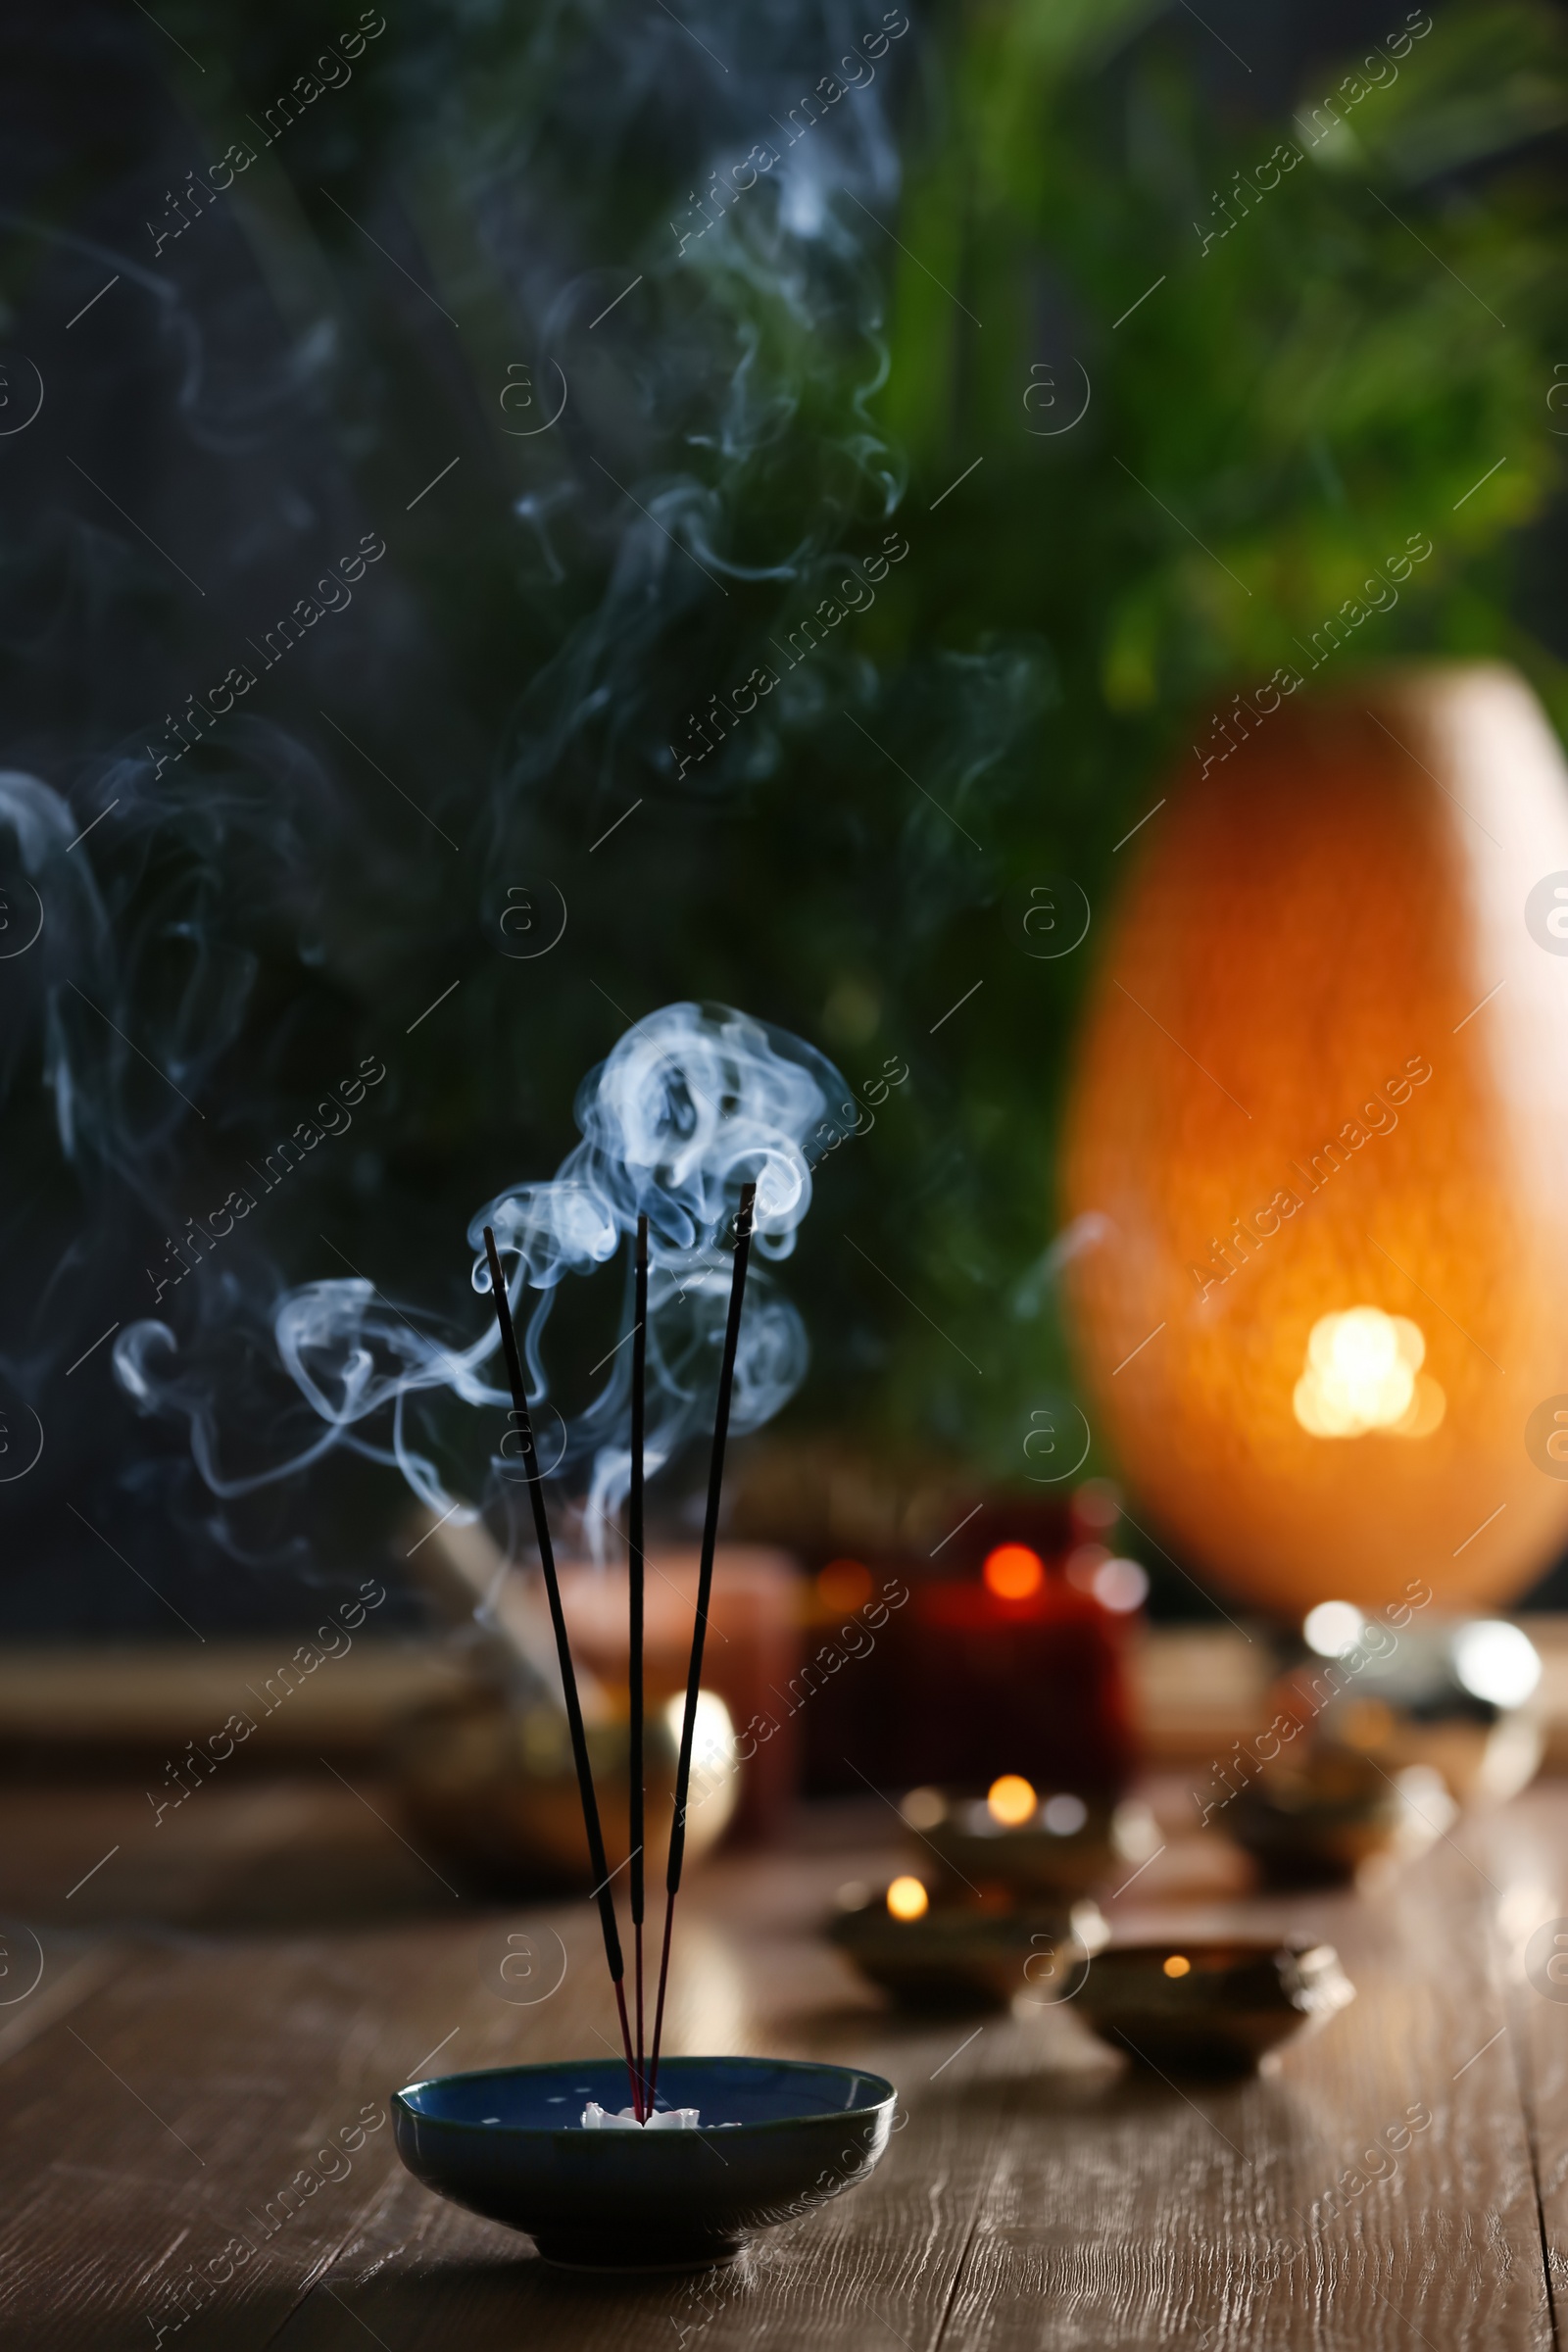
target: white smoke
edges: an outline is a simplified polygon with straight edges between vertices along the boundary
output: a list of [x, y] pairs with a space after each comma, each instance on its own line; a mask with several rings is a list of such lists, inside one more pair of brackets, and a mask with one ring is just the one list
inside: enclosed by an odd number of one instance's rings
[[[596, 1549], [627, 1490], [631, 1348], [616, 1348], [603, 1390], [570, 1419], [555, 1406], [542, 1344], [561, 1282], [612, 1260], [647, 1213], [650, 1239], [647, 1467], [651, 1477], [708, 1418], [730, 1284], [731, 1255], [720, 1246], [746, 1181], [756, 1182], [755, 1250], [763, 1259], [787, 1256], [812, 1198], [811, 1160], [841, 1138], [846, 1090], [833, 1065], [803, 1041], [731, 1009], [685, 1003], [666, 1006], [634, 1025], [580, 1086], [574, 1110], [583, 1139], [550, 1180], [510, 1186], [470, 1218], [471, 1285], [484, 1301], [474, 1337], [451, 1346], [426, 1333], [362, 1277], [316, 1281], [286, 1295], [272, 1318], [277, 1355], [297, 1390], [324, 1426], [318, 1438], [289, 1459], [240, 1479], [220, 1468], [211, 1396], [160, 1365], [178, 1346], [168, 1324], [144, 1320], [124, 1331], [114, 1349], [117, 1378], [144, 1408], [182, 1411], [190, 1423], [193, 1457], [211, 1489], [227, 1498], [295, 1474], [339, 1444], [398, 1468], [423, 1503], [462, 1526], [478, 1518], [487, 1498], [454, 1494], [408, 1426], [410, 1402], [436, 1392], [504, 1416], [512, 1400], [502, 1373], [482, 1229], [493, 1227], [521, 1335], [542, 1469], [564, 1480], [590, 1465], [585, 1513]], [[808, 1348], [800, 1315], [757, 1267], [749, 1279], [730, 1421], [736, 1435], [761, 1426], [782, 1406], [805, 1375]], [[520, 1464], [497, 1450], [489, 1462], [492, 1481], [520, 1482]]]

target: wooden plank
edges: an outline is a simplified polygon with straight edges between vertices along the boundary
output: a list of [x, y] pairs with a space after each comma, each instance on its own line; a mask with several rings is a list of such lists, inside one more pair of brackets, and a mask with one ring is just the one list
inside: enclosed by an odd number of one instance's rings
[[[184, 1939], [174, 1950], [142, 1951], [0, 2071], [0, 2341], [44, 2349], [154, 2342], [249, 2348], [267, 2344], [307, 2285], [376, 2211], [397, 2162], [384, 2118], [387, 2093], [439, 2048], [443, 2063], [499, 2064], [522, 2043], [514, 2014], [482, 1989], [477, 1961], [492, 1931], [477, 1924], [258, 1945]], [[614, 2017], [607, 1989], [577, 1969], [558, 1996], [578, 2016], [563, 2030], [575, 2043]], [[189, 2294], [192, 2316], [179, 2326], [181, 2294]]]
[[[901, 2086], [901, 2121], [889, 2155], [870, 2181], [840, 2201], [767, 2235], [738, 2264], [718, 2273], [625, 2282], [580, 2280], [538, 2262], [527, 2240], [466, 2216], [407, 2181], [278, 2334], [276, 2352], [318, 2352], [342, 2343], [344, 2310], [397, 2352], [513, 2352], [520, 2340], [543, 2352], [598, 2352], [671, 2339], [714, 2352], [766, 2337], [806, 2351], [849, 2344], [934, 2346], [983, 2191], [997, 2165], [1000, 2120], [976, 2122], [960, 2103], [925, 2097], [918, 2086], [961, 2081], [998, 2029], [982, 2018], [921, 2026], [893, 2022], [813, 1931], [838, 1882], [888, 1866], [887, 1852], [797, 1859], [750, 1857], [714, 1866], [694, 1885], [673, 1963], [667, 2046], [820, 2056], [885, 2073]], [[571, 2054], [574, 2020], [563, 2011], [527, 2055]], [[1065, 2062], [1082, 2069], [1068, 2036]]]
[[336, 1777], [318, 1761], [311, 1774], [207, 1782], [157, 1822], [142, 1786], [121, 1783], [30, 1788], [8, 1803], [6, 1839], [0, 1854], [0, 1917], [29, 1920], [48, 1943], [150, 1921], [217, 1929], [309, 1921], [318, 1926], [451, 1909], [456, 1897], [443, 1872], [393, 1834], [395, 1795], [368, 1774]]
[[[32, 2348], [167, 2344], [259, 2347], [269, 2341], [306, 2286], [374, 2208], [398, 2164], [384, 2121], [351, 2151], [341, 2141], [438, 2042], [479, 2064], [504, 2058], [516, 2038], [513, 2014], [481, 1989], [477, 1961], [495, 1927], [437, 1885], [441, 1926], [249, 1941], [195, 1936], [100, 1946], [94, 1984], [60, 1978], [52, 2005], [19, 2007], [10, 2061], [0, 2068], [0, 2342]], [[231, 1914], [252, 1881], [250, 1916], [272, 1922], [293, 1908], [292, 1881], [318, 1894], [322, 1874], [396, 1858], [404, 1884], [383, 1888], [406, 1919], [427, 1901], [428, 1873], [368, 1806], [330, 1780], [325, 1787], [205, 1788], [184, 1814], [151, 1831], [137, 1790], [56, 1789], [14, 1803], [0, 1885], [0, 1914], [17, 1915], [20, 1895], [35, 1894], [46, 1958], [66, 1960], [82, 1895], [97, 1889], [107, 1916], [131, 1917], [152, 1898], [175, 1922]], [[72, 1900], [69, 1885], [118, 1841], [122, 1851]], [[205, 2271], [213, 2298], [181, 2323], [181, 2292], [194, 2304]]]
[[[491, 1913], [456, 1906], [348, 1933], [180, 1938], [165, 1948], [111, 1946], [114, 1967], [0, 2064], [0, 2341], [27, 2352], [164, 2346], [179, 2352], [323, 2352], [377, 2338], [391, 2352], [609, 2352], [666, 2341], [717, 2352], [763, 2340], [812, 2352], [903, 2342], [912, 2352], [1186, 2345], [1206, 2352], [1543, 2352], [1552, 2340], [1531, 2142], [1540, 2149], [1548, 2239], [1561, 2238], [1568, 2188], [1568, 2039], [1558, 2006], [1504, 1979], [1493, 1922], [1518, 1883], [1560, 1889], [1568, 1792], [1552, 1788], [1456, 1833], [1379, 1895], [1136, 1907], [1143, 1881], [1122, 1908], [1130, 1932], [1207, 1924], [1330, 1935], [1361, 1996], [1321, 2037], [1295, 2046], [1272, 2081], [1182, 2090], [1129, 2075], [1063, 2011], [920, 2025], [889, 2016], [816, 1933], [835, 1884], [886, 1868], [889, 1849], [729, 1857], [694, 1879], [678, 1938], [670, 2046], [829, 2056], [884, 2071], [901, 2086], [901, 2128], [878, 2175], [833, 2206], [768, 2235], [736, 2267], [705, 2277], [606, 2283], [551, 2272], [522, 2237], [456, 2211], [404, 2175], [383, 2125], [338, 2162], [318, 2153], [422, 2065], [471, 2067], [615, 2047], [613, 2011], [587, 1905]], [[354, 1799], [302, 1805], [297, 1788], [251, 1824], [241, 1870], [277, 1878], [398, 1844]], [[561, 1936], [566, 1965], [559, 1990], [529, 2008], [501, 2001], [482, 1979], [513, 1932]], [[1432, 2114], [1377, 2180], [1325, 2205], [1348, 2168], [1417, 2102]], [[203, 1827], [183, 1916], [229, 1900]], [[207, 2272], [212, 2297], [178, 2326], [180, 2281]], [[103, 1810], [77, 1824], [81, 1851], [104, 1834]], [[218, 2281], [231, 2238], [254, 2249]], [[319, 2184], [288, 2208], [301, 2167]]]
[[[591, 2287], [519, 2261], [486, 2228], [401, 2194], [386, 2216], [387, 2237], [329, 2278], [335, 2299], [398, 2352], [487, 2351], [523, 2339], [541, 2346], [622, 2347], [671, 2333], [715, 2352], [763, 2338], [810, 2348], [899, 2340], [913, 2348], [1037, 2346], [1162, 2345], [1355, 2347], [1543, 2348], [1552, 2343], [1526, 2123], [1512, 2073], [1489, 2044], [1504, 2022], [1485, 1937], [1494, 1891], [1454, 1841], [1369, 1902], [1347, 1896], [1227, 1906], [1229, 1924], [1332, 1936], [1346, 1954], [1361, 1997], [1323, 2036], [1297, 2045], [1274, 2078], [1226, 2087], [1174, 2086], [1124, 2072], [1062, 2014], [992, 2021], [968, 2053], [941, 2065], [970, 2027], [941, 2035], [857, 2014], [776, 1917], [763, 1921], [748, 1990], [760, 2012], [734, 2044], [850, 2056], [899, 2080], [909, 2121], [878, 2177], [834, 2208], [769, 2236], [742, 2266], [707, 2280]], [[280, 2338], [279, 2352], [318, 2352], [335, 2319], [313, 2294]], [[724, 1977], [704, 1984], [701, 1948], [688, 1954], [693, 2014], [722, 2015]], [[1381, 2145], [1379, 2181], [1354, 2171], [1364, 2149]], [[805, 1880], [798, 1868], [788, 1897], [798, 1936]], [[741, 1964], [744, 1940], [731, 1933], [717, 1956]], [[758, 1881], [779, 1902], [778, 1866]]]
[[[1542, 2240], [1559, 2335], [1568, 2321], [1568, 1986], [1556, 1936], [1568, 1934], [1568, 1805], [1562, 1786], [1549, 1784], [1531, 1790], [1491, 1822], [1485, 1865], [1496, 1884], [1495, 1967], [1505, 1993], [1509, 2033], [1504, 2047], [1528, 2121], [1537, 2179]], [[1556, 1958], [1555, 1976], [1546, 1976], [1546, 1963]]]
[[[236, 1754], [249, 1766], [260, 1751], [352, 1747], [380, 1752], [404, 1719], [423, 1707], [452, 1702], [487, 1687], [469, 1663], [427, 1642], [362, 1634], [339, 1655], [328, 1654], [303, 1675], [294, 1663], [298, 1643], [280, 1635], [269, 1642], [224, 1642], [8, 1645], [0, 1654], [0, 1742], [49, 1746], [69, 1755], [75, 1766], [93, 1748], [125, 1746], [178, 1761], [192, 1740], [204, 1748], [236, 1710], [253, 1723]], [[335, 1627], [339, 1646], [350, 1637]]]
[[69, 2016], [124, 1961], [123, 1949], [108, 1942], [74, 1948], [53, 1938], [35, 1954], [11, 1929], [4, 1936], [9, 1983], [14, 1959], [23, 1983], [26, 1984], [39, 1958], [43, 1969], [33, 1985], [0, 2013], [0, 2065], [5, 2063], [52, 2026]]
[[[1506, 2022], [1489, 1948], [1491, 1886], [1460, 1845], [1487, 1833], [1474, 1822], [1375, 1898], [1334, 1897], [1231, 1907], [1230, 1923], [1324, 1936], [1338, 1944], [1359, 1997], [1321, 2036], [1292, 2046], [1274, 2077], [1209, 2089], [1121, 2076], [1085, 2104], [1033, 2078], [990, 2190], [943, 2343], [999, 2352], [1038, 2341], [1042, 2313], [1050, 2313], [1054, 2347], [1204, 2344], [1206, 2352], [1258, 2345], [1393, 2352], [1424, 2341], [1444, 2352], [1501, 2352], [1552, 2344], [1528, 2131], [1513, 2072], [1493, 2040]], [[1136, 1931], [1180, 1936], [1179, 1915], [1129, 1921]], [[1410, 2110], [1432, 2121], [1411, 2130]]]

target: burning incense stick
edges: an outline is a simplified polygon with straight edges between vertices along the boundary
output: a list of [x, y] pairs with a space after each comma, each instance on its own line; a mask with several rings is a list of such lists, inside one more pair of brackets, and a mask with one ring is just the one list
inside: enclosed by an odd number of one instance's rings
[[628, 1505], [630, 1822], [630, 1902], [634, 1940], [636, 2068], [645, 2112], [651, 2112], [645, 2075], [643, 1933], [645, 1913], [644, 1846], [644, 1471], [646, 1343], [649, 1263], [647, 1215], [640, 1213], [637, 1224], [631, 1406], [631, 1458]]
[[635, 2115], [640, 2123], [644, 2113], [641, 2081], [633, 2058], [623, 1985], [624, 1968], [577, 1688], [567, 1635], [518, 1350], [507, 1292], [492, 1229], [486, 1226], [484, 1234], [498, 1320], [531, 1500], [536, 1535], [555, 1635], [564, 1693], [608, 1963], [614, 1987]]
[[715, 1551], [723, 1465], [757, 1187], [750, 1182], [742, 1186], [738, 1209], [731, 1296], [722, 1352], [693, 1635], [667, 1862], [665, 1907], [649, 2082], [650, 2105], [656, 2091], [674, 1903], [680, 1886], [695, 1724]]

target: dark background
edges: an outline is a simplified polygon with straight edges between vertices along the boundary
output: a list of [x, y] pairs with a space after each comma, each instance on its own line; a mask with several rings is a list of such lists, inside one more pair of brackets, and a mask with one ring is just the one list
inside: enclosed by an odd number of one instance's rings
[[[281, 1463], [320, 1431], [275, 1363], [270, 1317], [291, 1286], [360, 1269], [426, 1330], [472, 1335], [466, 1223], [507, 1182], [551, 1172], [573, 1141], [573, 1091], [630, 1021], [674, 999], [720, 1000], [798, 1032], [860, 1085], [891, 1055], [910, 1068], [871, 1134], [832, 1155], [786, 1283], [812, 1334], [813, 1367], [782, 1433], [827, 1430], [886, 1464], [960, 1461], [1013, 1483], [1034, 1406], [1072, 1388], [1051, 1275], [1054, 1128], [1091, 948], [1052, 964], [1019, 954], [1017, 907], [1052, 875], [1107, 904], [1114, 847], [1227, 687], [1265, 676], [1381, 549], [1431, 523], [1502, 446], [1510, 464], [1456, 520], [1377, 650], [1505, 653], [1564, 720], [1562, 525], [1551, 389], [1562, 333], [1564, 41], [1553, 10], [1442, 7], [1393, 87], [1364, 100], [1345, 168], [1307, 163], [1220, 248], [1201, 255], [1193, 220], [1406, 12], [1395, 7], [930, 9], [690, 254], [668, 222], [785, 116], [883, 12], [867, 8], [405, 7], [269, 147], [258, 122], [356, 11], [62, 3], [0, 28], [0, 353], [17, 414], [36, 368], [43, 409], [0, 443], [0, 842], [8, 925], [45, 909], [37, 945], [0, 967], [0, 1405], [19, 1461], [36, 1415], [43, 1454], [0, 1493], [0, 1627], [14, 1634], [170, 1634], [168, 1602], [205, 1631], [277, 1626], [382, 1556], [410, 1502], [395, 1473], [341, 1450], [307, 1475], [222, 1497], [191, 1464], [193, 1426], [228, 1483]], [[135, 1410], [98, 1335], [149, 1315], [170, 1250], [368, 1054], [388, 1072], [353, 1117], [157, 1306], [176, 1338], [159, 1413]], [[669, 747], [890, 530], [910, 556], [768, 706], [682, 776]], [[388, 552], [180, 762], [156, 769], [171, 724], [366, 535]], [[621, 1305], [607, 1275], [557, 1317], [563, 1396], [582, 1402]], [[1031, 437], [1021, 396], [1035, 362], [1093, 379], [1091, 413], [1060, 440]], [[452, 1477], [480, 1486], [494, 1435], [455, 1406], [423, 1430]], [[519, 961], [499, 918], [515, 890], [568, 912], [559, 946]], [[173, 198], [246, 136], [258, 161], [175, 237]], [[544, 393], [556, 366], [569, 386], [558, 426], [521, 440], [508, 381]], [[1257, 588], [1245, 610], [1213, 586], [1186, 527]], [[1154, 1562], [1156, 1609], [1200, 1605]], [[669, 1476], [658, 1508], [675, 1525], [691, 1466]]]

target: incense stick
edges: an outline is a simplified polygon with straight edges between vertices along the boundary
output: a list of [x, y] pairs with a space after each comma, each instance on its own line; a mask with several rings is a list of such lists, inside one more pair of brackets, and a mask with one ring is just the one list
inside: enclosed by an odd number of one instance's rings
[[639, 1213], [636, 1240], [631, 1411], [631, 1458], [628, 1507], [630, 1821], [630, 1903], [635, 1952], [636, 2070], [645, 2113], [652, 2111], [645, 2073], [643, 1942], [645, 1910], [644, 1826], [644, 1474], [646, 1346], [649, 1269], [648, 1217]]
[[633, 2059], [623, 1986], [624, 1968], [574, 1669], [570, 1651], [516, 1340], [493, 1231], [487, 1225], [484, 1235], [499, 1326], [527, 1478], [536, 1535], [554, 1629], [566, 1712], [608, 1964], [614, 1988], [636, 2120], [643, 2121], [642, 2085]]
[[757, 1186], [749, 1182], [741, 1188], [736, 1223], [736, 1241], [731, 1293], [721, 1361], [692, 1643], [667, 1862], [665, 1906], [649, 2083], [650, 2104], [656, 2092], [674, 1903], [680, 1885], [695, 1724], [713, 1568], [724, 1456]]

